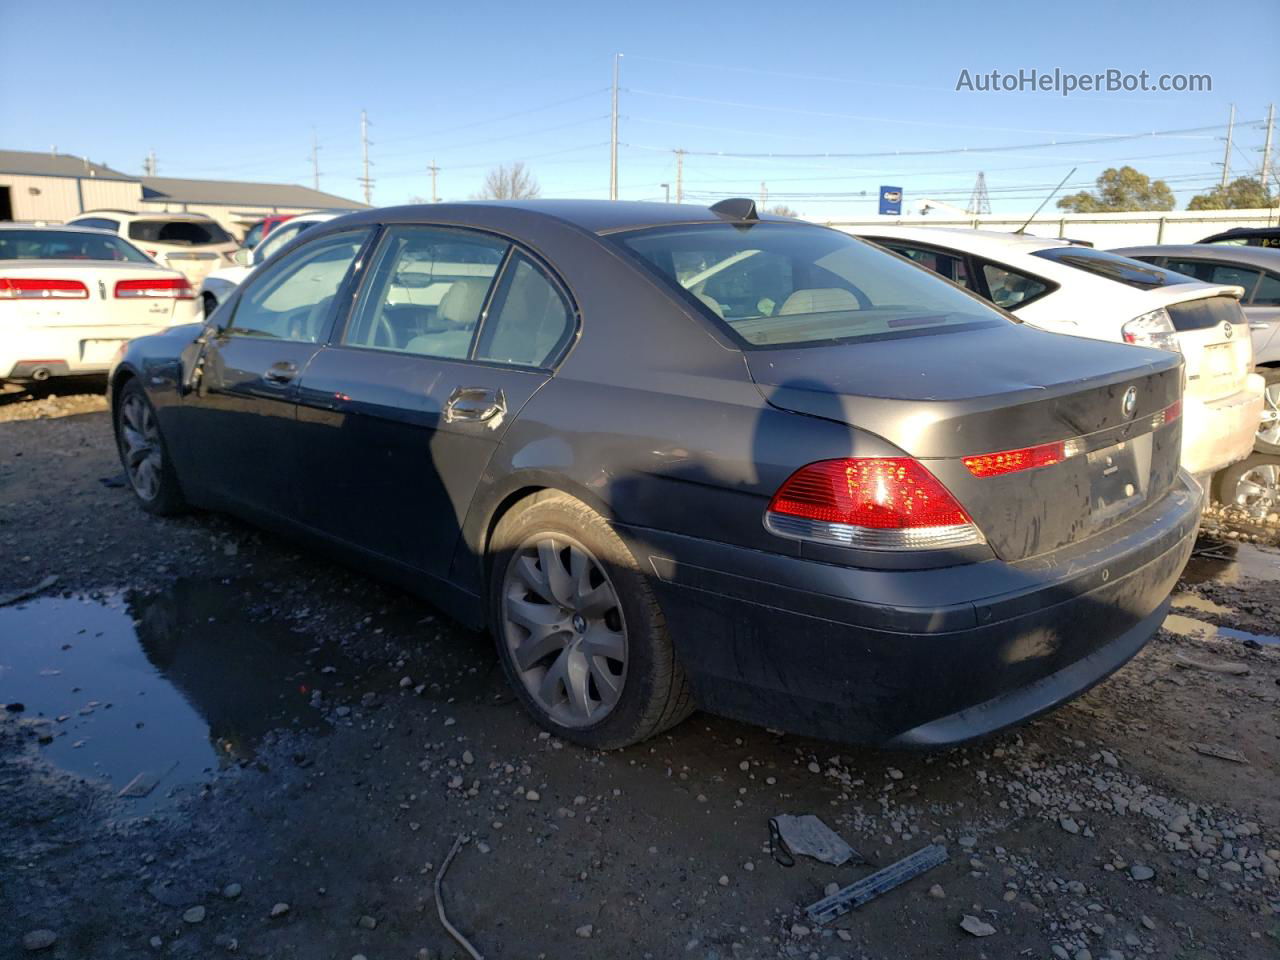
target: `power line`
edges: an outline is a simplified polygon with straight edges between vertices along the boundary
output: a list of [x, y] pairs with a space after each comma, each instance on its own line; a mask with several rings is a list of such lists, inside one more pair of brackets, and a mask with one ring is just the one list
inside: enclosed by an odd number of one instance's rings
[[523, 117], [529, 114], [583, 100], [607, 91], [610, 87], [599, 87], [584, 93], [502, 115], [487, 118], [436, 130], [385, 140], [384, 145], [404, 142], [438, 136], [492, 123]]

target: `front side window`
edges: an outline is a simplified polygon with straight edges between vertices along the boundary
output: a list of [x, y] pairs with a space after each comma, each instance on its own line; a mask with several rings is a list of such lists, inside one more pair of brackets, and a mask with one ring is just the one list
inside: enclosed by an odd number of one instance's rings
[[111, 261], [150, 264], [154, 262], [131, 244], [118, 237], [75, 230], [60, 231], [52, 230], [0, 230], [0, 260], [33, 259]]
[[273, 231], [267, 237], [254, 251], [253, 260], [255, 264], [262, 263], [294, 239], [304, 229], [314, 224], [308, 221], [300, 224], [290, 224], [284, 225]]
[[877, 241], [881, 245], [963, 286], [972, 288], [965, 261], [963, 257], [923, 247], [917, 247], [891, 240]]
[[325, 330], [335, 296], [369, 235], [370, 230], [357, 230], [323, 237], [305, 246], [259, 273], [255, 273], [236, 307], [229, 332], [233, 334], [316, 343]]
[[1249, 295], [1256, 285], [1261, 274], [1260, 270], [1247, 268], [1228, 263], [1193, 259], [1179, 259], [1171, 257], [1166, 260], [1167, 269], [1189, 276], [1204, 282], [1223, 285], [1237, 285], [1243, 287], [1245, 292], [1244, 300], [1248, 303]]
[[165, 243], [187, 245], [212, 244], [232, 242], [232, 238], [220, 225], [212, 221], [162, 220], [140, 220], [129, 223], [128, 234], [130, 239], [153, 243]]
[[745, 346], [770, 346], [925, 335], [964, 327], [1001, 325], [1009, 321], [973, 297], [845, 233], [812, 225], [766, 222], [750, 224], [701, 224], [647, 229], [613, 235], [611, 240], [638, 257], [645, 267], [715, 319]]
[[509, 246], [505, 241], [461, 230], [412, 226], [389, 228], [374, 259], [356, 310], [343, 340], [346, 345], [462, 360], [470, 354], [473, 337], [492, 284]]
[[565, 299], [545, 274], [524, 255], [515, 255], [508, 264], [479, 338], [475, 359], [531, 367], [545, 367], [572, 335], [574, 324], [571, 312]]
[[1003, 308], [1013, 310], [1022, 304], [1039, 296], [1048, 290], [1047, 284], [1033, 277], [990, 263], [984, 263], [982, 267], [983, 273], [992, 301]]
[[1085, 247], [1069, 245], [1033, 251], [1031, 255], [1055, 262], [1140, 289], [1153, 289], [1185, 282], [1192, 282], [1192, 278], [1139, 260]]
[[259, 221], [252, 226], [245, 235], [242, 245], [246, 248], [251, 250], [255, 248], [262, 239], [265, 221]]
[[1264, 273], [1249, 305], [1262, 306], [1280, 306], [1280, 275], [1269, 273]]

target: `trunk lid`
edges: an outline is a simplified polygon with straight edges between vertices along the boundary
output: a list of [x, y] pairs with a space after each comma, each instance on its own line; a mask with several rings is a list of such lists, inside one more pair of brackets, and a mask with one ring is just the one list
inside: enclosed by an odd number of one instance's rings
[[[1181, 360], [1176, 354], [1045, 332], [1022, 324], [824, 347], [748, 350], [745, 357], [751, 375], [769, 403], [782, 409], [842, 422], [879, 436], [920, 461], [958, 498], [1000, 558], [1014, 560], [1039, 555], [1085, 538], [1134, 513], [1166, 491], [1177, 477], [1181, 441], [1181, 419], [1156, 426], [1158, 416], [1181, 397]], [[974, 476], [963, 458], [1072, 440], [1075, 454], [1053, 465], [994, 476]], [[1128, 409], [1124, 399], [1132, 387], [1136, 402]]]
[[22, 301], [27, 320], [51, 327], [85, 327], [122, 326], [155, 327], [173, 322], [177, 300], [170, 298], [116, 298], [114, 285], [122, 280], [166, 278], [178, 275], [172, 271], [144, 264], [102, 261], [15, 260], [3, 262], [3, 274], [7, 276], [74, 280], [84, 284], [89, 294], [86, 299], [37, 299]]
[[[1247, 378], [1253, 367], [1253, 353], [1249, 327], [1235, 292], [1239, 287], [1224, 287], [1221, 293], [1190, 299], [1171, 299], [1164, 304], [1176, 331], [1186, 365], [1186, 395], [1208, 402], [1236, 394], [1245, 388]], [[1166, 288], [1170, 294], [1178, 287]]]

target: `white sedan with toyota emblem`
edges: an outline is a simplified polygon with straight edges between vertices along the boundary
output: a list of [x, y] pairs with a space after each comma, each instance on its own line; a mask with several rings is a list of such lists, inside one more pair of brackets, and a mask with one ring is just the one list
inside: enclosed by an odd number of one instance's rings
[[185, 275], [161, 266], [124, 239], [98, 229], [0, 224], [0, 373], [0, 383], [42, 381], [54, 377], [107, 372], [118, 349], [128, 340], [201, 319], [193, 291]]
[[1244, 292], [1240, 286], [1201, 282], [1163, 268], [1063, 240], [988, 231], [919, 227], [861, 226], [850, 231], [934, 271], [1003, 307], [1028, 324], [1050, 331], [1169, 350], [1183, 355], [1185, 382], [1181, 465], [1205, 484], [1211, 474], [1250, 455], [1263, 407], [1263, 379], [1254, 373], [1250, 331], [1239, 302]]

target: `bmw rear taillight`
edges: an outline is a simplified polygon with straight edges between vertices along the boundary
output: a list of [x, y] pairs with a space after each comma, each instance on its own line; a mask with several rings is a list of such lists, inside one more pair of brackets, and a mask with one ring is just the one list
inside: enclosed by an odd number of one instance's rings
[[1054, 465], [1084, 451], [1082, 445], [1077, 440], [1066, 440], [1047, 443], [1028, 447], [966, 457], [962, 460], [965, 466], [974, 477], [989, 477]]
[[120, 298], [149, 298], [194, 299], [194, 292], [186, 278], [176, 278], [163, 277], [159, 278], [134, 279], [118, 281], [115, 286], [115, 297]]
[[814, 462], [796, 471], [773, 496], [765, 515], [765, 528], [781, 536], [875, 550], [916, 550], [960, 547], [983, 543], [982, 535], [954, 496], [918, 460], [903, 458], [852, 458]]
[[0, 300], [59, 299], [87, 299], [89, 294], [86, 285], [79, 281], [58, 278], [54, 279], [0, 277]]

